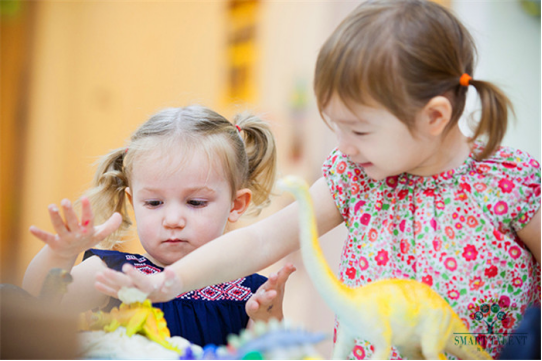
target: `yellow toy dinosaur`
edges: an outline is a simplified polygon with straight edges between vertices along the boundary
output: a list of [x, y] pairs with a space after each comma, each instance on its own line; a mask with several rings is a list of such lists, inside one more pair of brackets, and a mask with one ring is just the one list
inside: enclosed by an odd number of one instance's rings
[[318, 243], [318, 235], [310, 196], [306, 182], [296, 176], [289, 176], [279, 181], [279, 187], [293, 194], [300, 205], [300, 234], [301, 252], [307, 271], [319, 293], [336, 315], [339, 321], [339, 327], [333, 355], [333, 359], [346, 359], [355, 346], [355, 337], [371, 342], [374, 348], [373, 359], [389, 359], [392, 345], [396, 347], [402, 355], [412, 359], [445, 359], [444, 350], [463, 359], [493, 359], [481, 346], [458, 343], [454, 342], [454, 334], [468, 334], [468, 330], [458, 316], [444, 299], [428, 286], [415, 280], [401, 279], [390, 279], [373, 282], [358, 288], [351, 288], [340, 282], [328, 266]]
[[170, 333], [161, 310], [152, 306], [151, 301], [147, 299], [142, 302], [136, 302], [129, 304], [122, 303], [119, 308], [113, 308], [110, 312], [106, 313], [100, 311], [85, 315], [83, 317], [80, 328], [83, 330], [103, 330], [107, 332], [113, 332], [120, 326], [126, 327], [126, 336], [131, 336], [136, 333], [142, 334], [144, 336], [168, 349], [182, 354], [182, 351], [168, 343], [166, 339], [170, 337]]

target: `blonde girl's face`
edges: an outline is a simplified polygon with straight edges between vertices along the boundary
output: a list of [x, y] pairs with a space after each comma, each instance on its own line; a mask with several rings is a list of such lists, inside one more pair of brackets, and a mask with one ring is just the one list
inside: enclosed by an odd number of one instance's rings
[[132, 202], [140, 241], [147, 253], [148, 258], [159, 266], [168, 266], [201, 246], [223, 234], [233, 205], [231, 188], [228, 182], [207, 158], [205, 154], [195, 151], [191, 157], [180, 162], [171, 159], [171, 155], [165, 157], [153, 156], [138, 160], [134, 163], [131, 182], [132, 187], [127, 191]]
[[350, 160], [363, 167], [367, 175], [375, 180], [379, 180], [406, 172], [423, 175], [430, 163], [431, 154], [434, 144], [432, 139], [425, 139], [423, 134], [416, 134], [417, 138], [412, 135], [405, 124], [384, 108], [377, 105], [369, 106], [358, 104], [354, 104], [349, 108], [335, 95], [323, 110], [323, 114], [337, 136], [339, 151], [349, 156]]

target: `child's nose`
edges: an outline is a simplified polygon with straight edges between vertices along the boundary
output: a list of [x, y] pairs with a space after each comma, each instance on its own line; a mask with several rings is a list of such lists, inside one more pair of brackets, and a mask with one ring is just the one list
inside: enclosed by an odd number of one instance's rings
[[184, 228], [186, 225], [186, 218], [181, 209], [180, 209], [176, 207], [169, 207], [166, 211], [163, 222], [163, 226], [167, 228]]
[[353, 156], [358, 154], [357, 148], [354, 146], [352, 144], [346, 137], [342, 136], [338, 136], [338, 140], [339, 142], [338, 147], [340, 151], [344, 154], [349, 156]]

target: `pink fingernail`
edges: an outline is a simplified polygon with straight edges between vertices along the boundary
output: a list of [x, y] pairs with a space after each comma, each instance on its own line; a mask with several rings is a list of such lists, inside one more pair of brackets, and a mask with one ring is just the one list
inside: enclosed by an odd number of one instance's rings
[[89, 224], [90, 220], [86, 220], [83, 224], [83, 226], [87, 226]]

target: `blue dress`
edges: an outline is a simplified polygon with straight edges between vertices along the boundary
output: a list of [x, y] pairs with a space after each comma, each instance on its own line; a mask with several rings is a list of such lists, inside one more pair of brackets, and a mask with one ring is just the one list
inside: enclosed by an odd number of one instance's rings
[[[153, 306], [161, 309], [164, 313], [171, 336], [180, 336], [197, 345], [204, 346], [208, 344], [223, 345], [227, 343], [227, 335], [233, 333], [238, 334], [242, 329], [246, 328], [249, 318], [245, 310], [245, 305], [248, 300], [267, 279], [266, 277], [256, 274], [228, 282], [199, 289], [181, 294], [171, 301], [160, 303], [154, 303]], [[162, 272], [163, 268], [156, 265], [142, 255], [125, 253], [118, 251], [91, 249], [85, 252], [83, 260], [95, 255], [103, 260], [109, 268], [120, 271], [124, 263], [130, 263], [141, 272], [147, 274]], [[103, 310], [107, 312], [112, 308], [120, 305], [120, 301], [112, 297], [110, 302]]]

